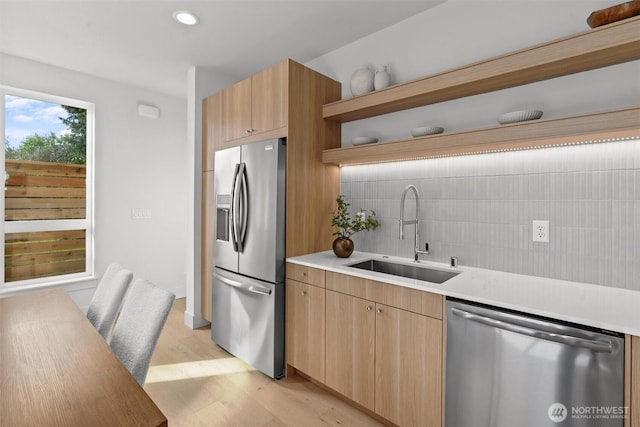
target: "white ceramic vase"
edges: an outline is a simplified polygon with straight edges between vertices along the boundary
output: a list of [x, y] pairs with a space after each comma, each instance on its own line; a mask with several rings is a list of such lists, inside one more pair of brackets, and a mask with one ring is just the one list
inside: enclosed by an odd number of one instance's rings
[[358, 96], [370, 92], [374, 90], [374, 75], [373, 71], [366, 67], [363, 67], [356, 70], [353, 74], [351, 78], [350, 85], [350, 89], [353, 96]]
[[389, 71], [388, 66], [382, 66], [376, 70], [374, 80], [374, 89], [377, 90], [384, 88], [390, 85], [390, 75]]

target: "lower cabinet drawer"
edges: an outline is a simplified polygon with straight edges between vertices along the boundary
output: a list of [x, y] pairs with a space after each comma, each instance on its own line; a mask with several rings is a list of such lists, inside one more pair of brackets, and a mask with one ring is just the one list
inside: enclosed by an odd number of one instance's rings
[[286, 263], [286, 277], [301, 282], [325, 288], [325, 270], [315, 268], [292, 263]]

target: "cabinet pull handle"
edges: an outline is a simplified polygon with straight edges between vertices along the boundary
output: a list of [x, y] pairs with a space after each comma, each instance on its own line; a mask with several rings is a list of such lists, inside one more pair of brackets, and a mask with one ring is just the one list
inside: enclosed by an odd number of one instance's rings
[[308, 293], [306, 291], [302, 291], [301, 294], [303, 296], [304, 296]]
[[305, 277], [308, 275], [306, 274], [308, 273], [304, 272], [301, 274]]
[[377, 313], [381, 313], [382, 311], [383, 310], [379, 308], [377, 309], [376, 310]]
[[367, 308], [367, 311], [371, 311], [373, 307], [371, 306], [367, 306], [366, 310]]

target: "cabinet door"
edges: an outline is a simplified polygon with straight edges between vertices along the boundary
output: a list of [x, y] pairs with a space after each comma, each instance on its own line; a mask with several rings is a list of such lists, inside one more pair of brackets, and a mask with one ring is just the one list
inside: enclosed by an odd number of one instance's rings
[[325, 374], [325, 289], [292, 280], [287, 280], [286, 285], [286, 314], [287, 318], [286, 325], [287, 342], [286, 347], [286, 359], [288, 364], [313, 378], [324, 382]]
[[375, 336], [375, 303], [362, 299], [326, 290], [326, 377], [325, 384], [342, 394], [369, 409], [374, 410]]
[[396, 424], [403, 426], [441, 426], [442, 419], [442, 321], [384, 305], [376, 304], [376, 363], [375, 386], [375, 412]]
[[252, 79], [248, 78], [229, 87], [222, 92], [223, 96], [223, 109], [222, 116], [224, 141], [228, 141], [240, 138], [249, 135], [252, 128], [251, 119], [251, 103]]
[[288, 101], [287, 98], [287, 69], [288, 61], [284, 61], [257, 74], [252, 77], [251, 109], [252, 113], [252, 122], [251, 126], [254, 132], [258, 133], [273, 130], [286, 126], [287, 122]]
[[[630, 427], [640, 427], [640, 337], [636, 336], [632, 336], [626, 343], [631, 344], [631, 370], [629, 378], [631, 383], [630, 388], [631, 397], [630, 398]], [[625, 427], [628, 425], [625, 422]]]

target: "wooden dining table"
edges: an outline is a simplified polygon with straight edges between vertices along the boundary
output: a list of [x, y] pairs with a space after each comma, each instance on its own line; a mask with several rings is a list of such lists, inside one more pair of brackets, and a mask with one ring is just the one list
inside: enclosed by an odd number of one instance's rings
[[108, 345], [65, 291], [59, 288], [53, 288], [0, 299], [0, 427], [37, 426], [167, 426], [167, 419], [112, 351]]

